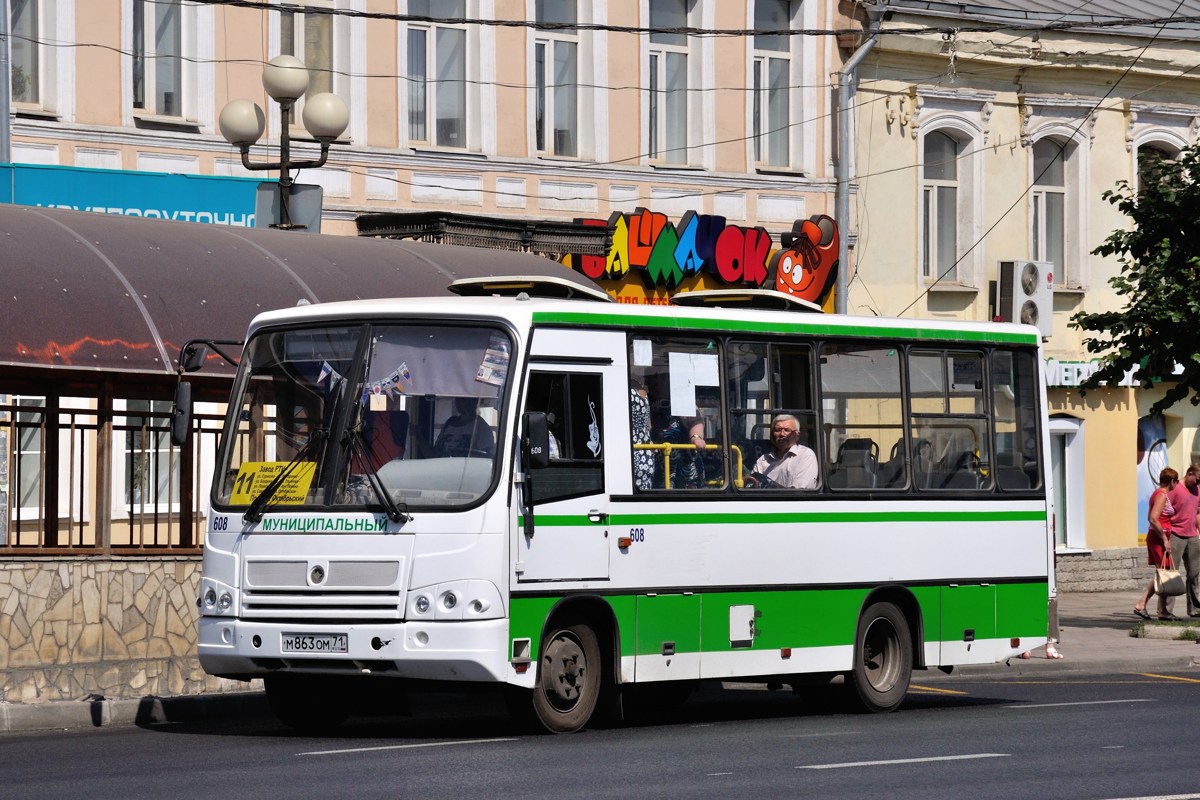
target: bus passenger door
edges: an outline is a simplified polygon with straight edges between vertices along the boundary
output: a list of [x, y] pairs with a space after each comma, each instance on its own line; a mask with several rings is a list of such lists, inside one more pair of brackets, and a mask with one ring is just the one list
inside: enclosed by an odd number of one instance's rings
[[520, 492], [531, 491], [534, 501], [534, 528], [531, 536], [520, 523], [516, 527], [516, 576], [519, 581], [557, 581], [603, 579], [609, 578], [609, 505], [604, 464], [610, 445], [605, 436], [605, 414], [627, 415], [627, 405], [621, 406], [611, 359], [603, 359], [603, 363], [572, 363], [569, 368], [549, 365], [539, 369], [536, 357], [526, 384], [525, 410], [546, 412], [551, 437], [549, 466], [528, 471]]

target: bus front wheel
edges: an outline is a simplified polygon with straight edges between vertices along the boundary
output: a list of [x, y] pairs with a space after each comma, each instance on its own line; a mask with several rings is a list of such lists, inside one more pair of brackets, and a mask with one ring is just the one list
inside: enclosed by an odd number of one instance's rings
[[911, 677], [913, 662], [912, 642], [909, 625], [905, 616], [895, 605], [881, 601], [868, 607], [860, 620], [856, 636], [853, 671], [849, 677], [858, 701], [864, 709], [870, 712], [890, 712], [898, 708], [905, 696]]
[[599, 644], [594, 631], [585, 624], [576, 623], [552, 627], [542, 643], [537, 680], [533, 693], [533, 706], [538, 719], [547, 730], [556, 733], [567, 733], [577, 731], [586, 725], [595, 710], [600, 693], [603, 672]]

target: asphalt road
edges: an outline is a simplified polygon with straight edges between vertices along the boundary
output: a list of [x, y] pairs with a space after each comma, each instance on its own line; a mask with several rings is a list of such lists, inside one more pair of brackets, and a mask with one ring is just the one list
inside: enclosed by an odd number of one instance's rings
[[903, 709], [891, 715], [862, 715], [788, 692], [736, 686], [701, 690], [679, 709], [628, 725], [565, 736], [533, 735], [512, 724], [495, 698], [452, 695], [416, 695], [410, 717], [355, 719], [330, 736], [299, 736], [266, 717], [10, 736], [0, 741], [0, 797], [7, 798], [316, 798], [550, 798], [887, 798], [1053, 799], [1200, 798], [1200, 678], [1195, 672], [1170, 675], [1140, 674], [1057, 675], [1044, 678], [966, 678], [938, 682], [918, 673]]

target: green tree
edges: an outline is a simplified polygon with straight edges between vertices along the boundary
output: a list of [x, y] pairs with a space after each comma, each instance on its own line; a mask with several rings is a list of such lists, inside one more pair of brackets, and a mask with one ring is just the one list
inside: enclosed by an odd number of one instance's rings
[[[1185, 398], [1200, 406], [1200, 253], [1200, 144], [1184, 151], [1174, 161], [1153, 157], [1141, 166], [1137, 190], [1124, 181], [1102, 195], [1132, 221], [1129, 228], [1115, 231], [1093, 253], [1118, 258], [1121, 272], [1108, 281], [1124, 304], [1120, 310], [1074, 314], [1070, 325], [1087, 333], [1083, 341], [1088, 352], [1098, 355], [1101, 367], [1080, 386], [1084, 390], [1117, 384], [1130, 369], [1142, 388], [1148, 388], [1154, 380], [1171, 377], [1164, 396], [1150, 409], [1156, 414]], [[1173, 376], [1178, 364], [1183, 373]]]

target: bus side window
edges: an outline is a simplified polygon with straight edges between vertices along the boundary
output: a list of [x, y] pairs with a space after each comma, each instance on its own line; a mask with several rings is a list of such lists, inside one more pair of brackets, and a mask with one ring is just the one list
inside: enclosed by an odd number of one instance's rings
[[[707, 337], [669, 336], [631, 337], [631, 384], [636, 390], [640, 382], [644, 384], [650, 414], [649, 443], [633, 443], [634, 453], [651, 452], [651, 457], [638, 455], [635, 464], [634, 487], [640, 489], [722, 489], [725, 485], [724, 423], [721, 415], [720, 378], [720, 351], [717, 341]], [[643, 404], [631, 396], [631, 419]], [[646, 487], [645, 465], [650, 466], [652, 473]]]
[[604, 490], [602, 376], [592, 373], [532, 372], [529, 379], [525, 410], [546, 413], [551, 439], [550, 461], [547, 467], [531, 471], [534, 503], [542, 503], [599, 493]]
[[[903, 448], [894, 445], [904, 429], [901, 381], [901, 353], [893, 346], [850, 343], [830, 343], [822, 347], [819, 367], [823, 418], [823, 446], [830, 487], [836, 491], [848, 491], [906, 487], [907, 481], [903, 467]], [[880, 444], [890, 444], [885, 451]]]
[[993, 397], [993, 429], [996, 445], [995, 458], [998, 482], [1002, 490], [1036, 489], [1041, 487], [1041, 470], [1038, 459], [1039, 417], [1037, 367], [1035, 358], [1030, 353], [999, 350], [993, 352], [991, 358]]

